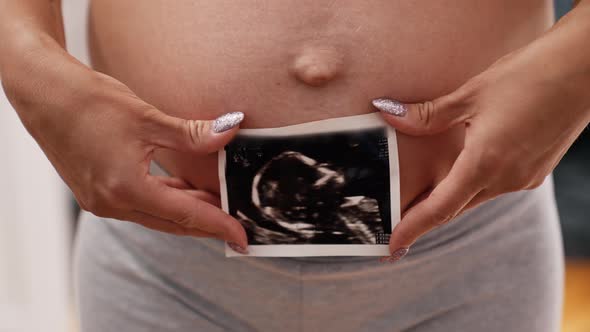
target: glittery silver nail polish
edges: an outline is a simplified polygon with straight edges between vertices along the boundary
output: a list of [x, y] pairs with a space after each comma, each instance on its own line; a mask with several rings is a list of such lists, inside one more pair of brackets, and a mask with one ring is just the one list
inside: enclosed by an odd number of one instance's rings
[[401, 259], [409, 252], [409, 248], [405, 247], [407, 248], [400, 248], [398, 249], [394, 252], [392, 254], [388, 259], [388, 262], [393, 263], [400, 260]]
[[382, 111], [389, 114], [400, 117], [404, 117], [407, 113], [407, 108], [404, 104], [391, 99], [383, 98], [377, 98], [372, 101], [373, 106]]
[[382, 256], [384, 257], [380, 257], [378, 261], [381, 263], [385, 263], [388, 262], [389, 258], [389, 256]]
[[214, 120], [212, 127], [213, 132], [218, 133], [224, 132], [233, 128], [240, 124], [244, 118], [244, 113], [240, 112], [232, 112], [223, 115]]
[[229, 242], [228, 245], [231, 249], [241, 254], [245, 254], [244, 255], [248, 254], [248, 251], [239, 245], [233, 242]]

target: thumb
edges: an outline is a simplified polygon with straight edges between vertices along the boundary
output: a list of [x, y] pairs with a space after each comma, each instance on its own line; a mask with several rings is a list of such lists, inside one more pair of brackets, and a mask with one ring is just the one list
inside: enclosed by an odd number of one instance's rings
[[457, 159], [450, 172], [432, 191], [427, 197], [408, 210], [402, 219], [396, 226], [392, 232], [389, 245], [392, 255], [388, 260], [393, 263], [403, 257], [418, 238], [431, 230], [448, 222], [459, 214], [464, 207], [485, 187], [479, 176], [478, 170], [473, 166], [474, 162], [473, 156], [463, 150]]
[[158, 146], [179, 151], [202, 153], [211, 153], [217, 151], [230, 142], [233, 137], [237, 134], [239, 124], [244, 120], [244, 113], [240, 112], [233, 112], [224, 114], [213, 120], [197, 120], [183, 119], [170, 116], [158, 111], [157, 115], [152, 117], [155, 125], [150, 127], [150, 142]]
[[465, 121], [468, 117], [466, 111], [454, 94], [443, 96], [434, 100], [419, 103], [405, 104], [385, 97], [372, 100], [373, 106], [379, 110], [386, 122], [401, 132], [406, 134], [419, 136], [436, 134]]

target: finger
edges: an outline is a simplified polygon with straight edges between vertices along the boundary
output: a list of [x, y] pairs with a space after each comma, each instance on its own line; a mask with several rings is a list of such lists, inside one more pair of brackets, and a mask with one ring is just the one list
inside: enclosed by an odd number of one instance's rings
[[420, 203], [430, 196], [432, 192], [432, 188], [429, 188], [420, 194], [412, 201], [411, 201], [405, 209], [401, 216], [402, 220], [405, 216], [410, 210], [412, 208]]
[[185, 228], [171, 221], [156, 217], [137, 211], [131, 211], [122, 216], [117, 219], [130, 221], [150, 229], [166, 233], [182, 236], [188, 236], [210, 238], [217, 238], [214, 234], [198, 230]]
[[225, 114], [212, 121], [183, 119], [170, 116], [157, 110], [147, 112], [146, 119], [146, 137], [150, 144], [160, 147], [186, 152], [205, 153], [209, 153], [217, 151], [224, 147], [235, 135], [238, 131], [238, 127], [244, 118], [243, 112], [234, 112]]
[[489, 190], [485, 189], [484, 189], [473, 198], [464, 208], [462, 212], [475, 208], [482, 204], [499, 196], [498, 194], [492, 194]]
[[407, 249], [415, 242], [417, 238], [434, 228], [445, 223], [455, 217], [482, 188], [471, 160], [470, 156], [464, 150], [457, 159], [447, 177], [440, 182], [433, 190], [429, 196], [409, 210], [401, 221], [394, 229], [390, 241], [390, 249], [393, 254], [402, 249]]
[[406, 134], [419, 136], [436, 134], [456, 125], [465, 122], [470, 116], [468, 112], [468, 108], [462, 105], [461, 98], [457, 97], [460, 93], [456, 92], [452, 94], [443, 96], [432, 101], [428, 101], [420, 103], [405, 104], [388, 98], [379, 98], [372, 101], [373, 106], [379, 110], [385, 121], [398, 130]]
[[247, 239], [245, 231], [239, 222], [232, 217], [213, 205], [197, 198], [192, 194], [182, 190], [167, 186], [156, 178], [148, 174], [142, 184], [133, 195], [133, 199], [137, 210], [156, 217], [172, 221], [185, 228], [202, 231], [216, 235], [216, 237], [224, 239], [229, 242], [234, 242], [245, 248], [247, 247]]
[[221, 208], [221, 201], [219, 196], [203, 190], [187, 190], [186, 192], [197, 199], [201, 200], [210, 204], [218, 208]]
[[187, 193], [196, 198], [204, 201], [217, 207], [221, 207], [221, 202], [219, 196], [211, 193], [207, 191], [201, 190], [196, 189], [186, 181], [180, 178], [164, 176], [154, 176], [157, 180], [170, 187], [178, 189], [183, 189]]
[[195, 188], [186, 181], [180, 178], [167, 176], [163, 176], [153, 175], [154, 178], [166, 185], [173, 188], [180, 189], [192, 189]]

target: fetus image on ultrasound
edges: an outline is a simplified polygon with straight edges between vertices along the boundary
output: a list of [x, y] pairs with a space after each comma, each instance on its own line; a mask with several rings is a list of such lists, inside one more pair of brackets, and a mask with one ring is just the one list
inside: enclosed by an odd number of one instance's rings
[[391, 231], [390, 218], [389, 165], [386, 130], [377, 128], [358, 131], [283, 137], [239, 136], [226, 147], [226, 179], [230, 214], [240, 221], [247, 231], [249, 244], [386, 244]]

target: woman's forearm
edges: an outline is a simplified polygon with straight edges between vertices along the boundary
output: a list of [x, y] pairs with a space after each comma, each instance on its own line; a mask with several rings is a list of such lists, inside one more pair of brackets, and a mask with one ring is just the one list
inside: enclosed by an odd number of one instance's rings
[[0, 0], [0, 7], [3, 11], [0, 11], [0, 38], [3, 42], [0, 50], [0, 54], [7, 48], [14, 47], [14, 41], [20, 38], [23, 33], [45, 33], [64, 47], [65, 42], [61, 9], [61, 0]]
[[[80, 81], [92, 71], [66, 52], [65, 45], [60, 0], [0, 0], [0, 41], [0, 80], [7, 96], [27, 128], [33, 135], [43, 117], [56, 116], [50, 112], [40, 112], [50, 108], [55, 104], [71, 100], [76, 94], [76, 88], [82, 85]], [[22, 107], [25, 105], [36, 105], [40, 107]]]
[[37, 47], [45, 41], [52, 40], [58, 46], [65, 47], [65, 41], [61, 11], [61, 0], [0, 0], [0, 32], [0, 64], [0, 74], [2, 74], [3, 69], [11, 65], [12, 61], [16, 58], [22, 57], [24, 50]]
[[430, 135], [447, 131], [458, 126], [465, 128], [464, 146], [447, 175], [432, 190], [426, 198], [411, 207], [394, 229], [390, 241], [391, 261], [399, 260], [420, 236], [455, 218], [458, 214], [506, 193], [537, 188], [542, 184], [590, 121], [590, 0], [583, 0], [567, 15], [535, 41], [507, 55], [451, 93], [433, 100], [412, 104], [404, 104], [391, 100], [385, 103], [381, 100], [375, 106], [381, 110], [386, 120], [400, 132], [416, 135]]
[[[239, 222], [215, 206], [216, 197], [203, 191], [195, 190], [179, 178], [162, 178], [149, 175], [149, 166], [154, 150], [163, 148], [203, 155], [222, 149], [235, 135], [243, 116], [230, 120], [220, 119], [229, 126], [216, 130], [216, 122], [191, 120], [170, 117], [142, 100], [123, 84], [111, 77], [93, 71], [79, 62], [64, 50], [63, 33], [59, 2], [44, 0], [0, 0], [0, 70], [7, 95], [25, 125], [62, 178], [70, 188], [82, 208], [99, 216], [128, 220], [159, 231], [180, 235], [216, 237], [227, 241], [243, 253], [247, 245], [247, 235]], [[126, 155], [122, 162], [120, 157], [122, 152]]]
[[32, 74], [36, 63], [41, 62], [50, 52], [64, 58], [65, 52], [65, 40], [61, 10], [61, 0], [0, 0], [0, 40], [0, 78], [5, 86], [15, 77], [24, 72]]
[[541, 40], [546, 39], [547, 43], [554, 43], [553, 47], [557, 53], [563, 56], [562, 58], [553, 59], [557, 62], [570, 62], [571, 67], [576, 67], [586, 73], [590, 72], [590, 43], [588, 43], [590, 35], [590, 0], [580, 0], [575, 2], [575, 6], [570, 12], [557, 22], [554, 26]]
[[520, 58], [531, 63], [521, 68], [529, 68], [525, 74], [540, 77], [545, 81], [554, 84], [565, 92], [573, 99], [578, 99], [582, 104], [580, 109], [585, 109], [590, 118], [590, 42], [590, 0], [581, 0], [575, 8], [558, 22], [543, 36], [522, 50], [525, 56]]

